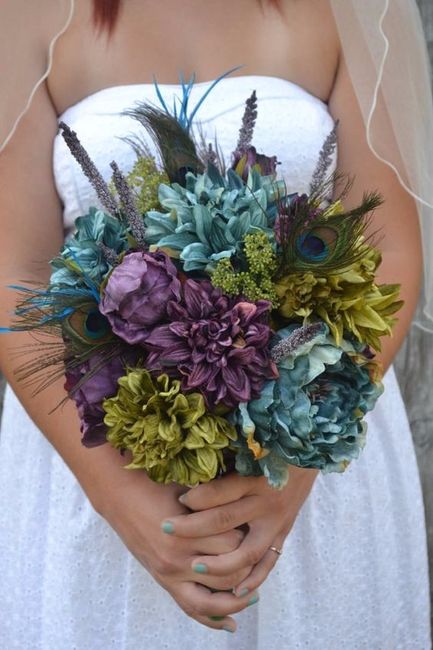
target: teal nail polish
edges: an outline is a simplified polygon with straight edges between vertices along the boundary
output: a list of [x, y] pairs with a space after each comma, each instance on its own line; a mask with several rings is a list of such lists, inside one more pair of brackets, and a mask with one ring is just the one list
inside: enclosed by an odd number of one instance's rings
[[259, 596], [256, 594], [252, 596], [247, 605], [247, 606], [251, 606], [257, 603], [259, 599]]
[[210, 616], [209, 619], [213, 621], [220, 621], [224, 620], [225, 616]]
[[163, 522], [162, 526], [161, 526], [164, 533], [168, 534], [172, 534], [174, 531], [174, 526], [171, 522], [167, 521], [165, 522]]
[[234, 633], [234, 630], [228, 626], [223, 626], [225, 627], [221, 628], [227, 632]]
[[193, 570], [197, 573], [204, 574], [208, 572], [208, 568], [205, 564], [201, 563], [197, 563], [199, 564], [194, 565]]
[[248, 588], [244, 588], [239, 592], [238, 596], [241, 598], [245, 597], [249, 592], [249, 590]]

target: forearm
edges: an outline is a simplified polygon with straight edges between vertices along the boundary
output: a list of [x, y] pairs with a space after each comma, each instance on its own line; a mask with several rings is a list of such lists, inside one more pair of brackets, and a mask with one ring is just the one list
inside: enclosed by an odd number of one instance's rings
[[422, 256], [419, 250], [412, 251], [409, 245], [408, 250], [392, 251], [384, 251], [382, 265], [379, 269], [378, 283], [401, 284], [400, 298], [404, 301], [403, 307], [396, 313], [397, 322], [393, 330], [392, 336], [382, 337], [382, 351], [377, 355], [383, 365], [384, 371], [392, 364], [410, 328], [419, 298], [422, 273]]
[[[57, 407], [65, 399], [64, 378], [60, 379], [36, 395], [32, 395], [35, 386], [25, 386], [23, 382], [17, 380], [16, 369], [21, 364], [35, 358], [38, 354], [35, 336], [27, 332], [0, 334], [0, 366], [4, 375], [32, 420], [61, 456], [74, 474], [96, 509], [100, 511], [104, 509], [103, 499], [114, 486], [125, 481], [131, 473], [123, 468], [126, 463], [125, 458], [108, 444], [90, 449], [84, 447], [81, 442], [80, 422], [75, 404], [69, 399], [62, 406]], [[0, 325], [7, 326], [10, 322], [17, 296], [13, 291], [5, 289], [5, 284], [12, 284], [11, 280], [1, 279], [0, 296], [1, 305], [0, 312]], [[24, 357], [16, 355], [25, 348], [33, 351]]]

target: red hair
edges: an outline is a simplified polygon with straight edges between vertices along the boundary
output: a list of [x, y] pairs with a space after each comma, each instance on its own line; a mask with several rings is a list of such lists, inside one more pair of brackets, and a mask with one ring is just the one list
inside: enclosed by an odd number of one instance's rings
[[[101, 30], [106, 30], [110, 33], [112, 33], [119, 15], [121, 0], [93, 0], [94, 16], [94, 24]], [[265, 0], [270, 4], [277, 8], [279, 7], [281, 0]], [[258, 0], [261, 5], [263, 0]]]

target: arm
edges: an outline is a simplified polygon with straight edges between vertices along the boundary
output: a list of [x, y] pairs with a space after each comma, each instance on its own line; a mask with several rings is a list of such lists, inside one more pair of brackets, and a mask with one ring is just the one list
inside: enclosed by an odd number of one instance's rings
[[[339, 66], [329, 105], [333, 117], [340, 120], [338, 136], [339, 171], [353, 175], [356, 180], [345, 204], [348, 208], [359, 205], [364, 191], [377, 189], [384, 197], [385, 203], [374, 215], [372, 230], [379, 233], [383, 259], [378, 282], [401, 283], [405, 305], [398, 315], [399, 321], [393, 336], [383, 340], [381, 359], [386, 370], [397, 352], [409, 327], [418, 298], [422, 261], [419, 227], [415, 203], [402, 187], [392, 170], [375, 158], [367, 144], [364, 125], [344, 61]], [[185, 494], [182, 500], [194, 513], [171, 519], [176, 535], [192, 537], [204, 530], [214, 533], [245, 524], [249, 525], [249, 531], [239, 549], [219, 558], [199, 557], [193, 563], [207, 564], [209, 574], [219, 575], [229, 569], [236, 571], [250, 564], [256, 565], [247, 579], [238, 585], [237, 591], [257, 589], [272, 569], [278, 557], [269, 547], [281, 547], [312, 487], [317, 474], [315, 470], [290, 468], [290, 479], [283, 491], [278, 493], [269, 488], [264, 478], [245, 478], [235, 475], [225, 477], [217, 482], [201, 486]]]
[[[242, 610], [248, 601], [227, 593], [211, 594], [203, 585], [223, 590], [246, 576], [245, 571], [233, 575], [216, 578], [209, 576], [198, 577], [189, 567], [196, 554], [219, 554], [236, 549], [242, 537], [241, 531], [230, 531], [226, 534], [191, 540], [178, 540], [163, 534], [160, 526], [162, 518], [188, 512], [177, 500], [181, 490], [177, 485], [165, 486], [153, 483], [144, 471], [128, 471], [124, 469], [125, 459], [108, 444], [89, 450], [82, 446], [78, 417], [74, 404], [68, 401], [62, 409], [49, 412], [66, 397], [61, 380], [34, 398], [30, 391], [17, 382], [14, 372], [17, 362], [11, 351], [35, 344], [33, 336], [27, 333], [12, 333], [0, 336], [0, 366], [26, 410], [75, 475], [96, 511], [105, 518], [133, 554], [189, 615], [205, 625], [218, 629], [226, 625], [234, 627], [234, 622], [227, 617], [222, 621], [212, 621], [207, 617], [225, 615]], [[46, 87], [41, 87], [12, 141], [0, 157], [0, 215], [2, 239], [2, 254], [0, 258], [0, 324], [7, 326], [15, 306], [16, 296], [7, 286], [13, 284], [23, 284], [29, 279], [46, 284], [49, 278], [48, 260], [57, 254], [63, 242], [62, 210], [52, 177], [52, 143], [57, 131], [57, 118]]]

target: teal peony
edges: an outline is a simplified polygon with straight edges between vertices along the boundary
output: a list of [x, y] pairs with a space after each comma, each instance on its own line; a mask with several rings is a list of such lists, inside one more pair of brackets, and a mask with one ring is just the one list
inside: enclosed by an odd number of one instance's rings
[[[271, 485], [280, 489], [288, 479], [288, 465], [319, 469], [325, 472], [342, 472], [353, 459], [358, 457], [366, 439], [366, 425], [363, 421], [364, 415], [373, 408], [383, 389], [377, 378], [377, 366], [362, 349], [362, 345], [343, 340], [341, 347], [336, 346], [327, 326], [323, 322], [315, 335], [294, 349], [278, 363], [279, 379], [266, 382], [259, 399], [241, 404], [234, 417], [243, 435], [240, 439], [240, 446], [236, 461], [236, 469], [243, 475], [265, 475]], [[274, 345], [291, 335], [297, 326], [290, 326], [278, 332], [273, 341]]]
[[195, 175], [189, 171], [186, 175], [186, 188], [174, 182], [171, 186], [161, 185], [159, 191], [159, 202], [166, 212], [149, 211], [145, 217], [147, 242], [155, 247], [165, 249], [172, 257], [179, 257], [186, 272], [197, 271], [212, 272], [220, 259], [231, 257], [241, 249], [246, 234], [261, 231], [267, 232], [270, 240], [274, 242], [273, 224], [277, 216], [277, 194], [284, 194], [284, 187], [271, 176], [263, 177], [256, 170], [250, 173], [247, 184], [231, 169], [224, 178], [214, 167], [210, 166], [207, 173], [200, 175]]
[[60, 253], [51, 263], [53, 270], [50, 282], [51, 286], [56, 285], [82, 286], [89, 284], [89, 280], [99, 288], [107, 273], [111, 270], [111, 266], [104, 257], [99, 244], [103, 244], [117, 255], [129, 248], [126, 229], [120, 221], [98, 209], [92, 207], [87, 215], [77, 218], [75, 222], [76, 232], [67, 242]]

